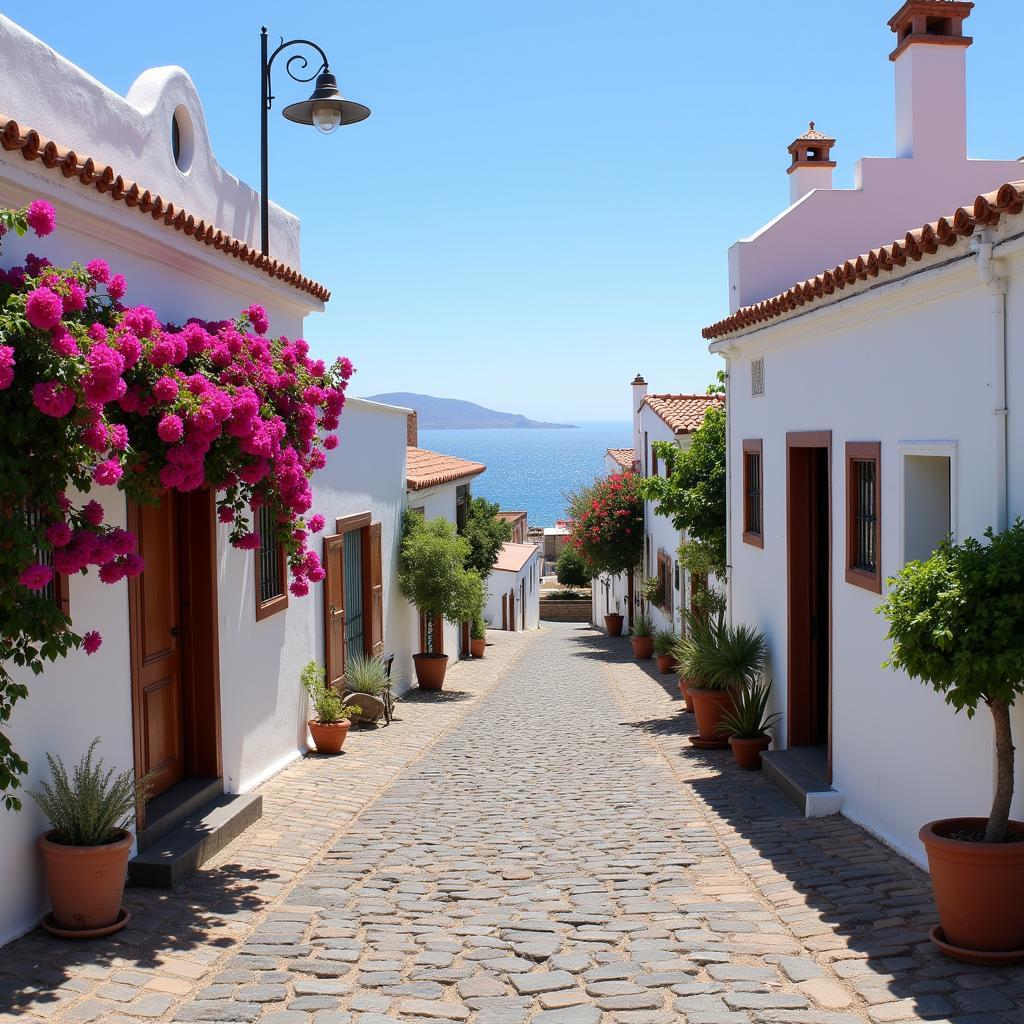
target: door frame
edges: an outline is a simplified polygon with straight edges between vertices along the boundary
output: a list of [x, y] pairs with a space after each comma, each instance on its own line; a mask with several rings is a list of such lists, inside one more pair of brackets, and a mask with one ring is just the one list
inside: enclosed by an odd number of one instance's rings
[[[223, 777], [220, 694], [216, 527], [216, 503], [214, 490], [208, 489], [175, 494], [178, 543], [184, 755], [186, 777], [219, 779]], [[133, 765], [136, 780], [144, 775], [140, 675], [139, 631], [142, 592], [139, 577], [129, 577], [128, 584], [129, 652], [133, 742]], [[140, 506], [126, 498], [126, 527], [139, 537]], [[145, 802], [140, 802], [136, 807], [137, 829], [141, 832], [145, 827]]]
[[833, 473], [832, 434], [830, 430], [788, 432], [786, 436], [786, 530], [787, 544], [786, 569], [787, 655], [787, 692], [786, 747], [804, 745], [793, 743], [793, 724], [797, 719], [793, 711], [800, 703], [810, 701], [811, 677], [802, 670], [794, 671], [795, 653], [798, 642], [798, 636], [793, 614], [794, 586], [794, 558], [800, 558], [803, 565], [809, 561], [808, 547], [794, 544], [794, 518], [792, 453], [794, 449], [824, 450], [826, 454], [827, 519], [829, 530], [828, 545], [825, 569], [828, 601], [828, 619], [826, 630], [828, 647], [826, 692], [828, 704], [826, 743], [827, 782], [832, 783], [833, 697], [832, 692], [833, 666], [833, 548], [835, 540], [832, 483]]
[[[371, 511], [336, 517], [334, 535], [324, 536], [324, 548], [323, 567], [326, 573], [330, 573], [330, 560], [328, 554], [328, 544], [332, 539], [341, 538], [348, 532], [359, 531], [362, 563], [362, 595], [364, 620], [363, 649], [362, 653], [369, 656], [373, 654], [373, 635], [372, 624], [374, 612], [373, 602], [372, 559], [370, 534], [373, 524]], [[329, 673], [333, 651], [332, 646], [327, 583], [326, 578], [323, 593], [324, 663]], [[348, 605], [345, 591], [344, 567], [342, 568], [341, 589], [344, 604]], [[348, 654], [347, 645], [343, 639], [343, 662], [347, 670]], [[344, 679], [344, 672], [339, 678]]]

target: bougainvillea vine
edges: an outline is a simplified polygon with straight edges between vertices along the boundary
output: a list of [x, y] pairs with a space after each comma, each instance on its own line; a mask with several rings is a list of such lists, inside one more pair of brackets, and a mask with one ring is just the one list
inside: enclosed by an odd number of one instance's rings
[[[293, 595], [302, 596], [325, 575], [317, 554], [307, 548], [308, 537], [324, 528], [323, 516], [309, 514], [312, 502], [310, 480], [334, 447], [352, 364], [343, 357], [330, 366], [312, 357], [303, 339], [272, 338], [266, 311], [254, 304], [231, 321], [164, 323], [150, 307], [125, 305], [126, 280], [100, 259], [62, 269], [30, 253], [21, 265], [0, 271], [0, 566], [0, 726], [9, 721], [15, 703], [27, 696], [27, 686], [11, 672], [33, 672], [79, 648], [92, 655], [103, 641], [96, 629], [78, 634], [53, 597], [53, 578], [96, 570], [103, 583], [113, 585], [144, 570], [133, 534], [109, 522], [102, 502], [87, 496], [95, 488], [116, 488], [138, 503], [154, 503], [165, 490], [216, 489], [219, 521], [230, 526], [230, 543], [243, 550], [259, 547], [254, 510], [268, 508], [286, 552]], [[56, 228], [53, 206], [39, 199], [20, 210], [0, 209], [0, 233], [48, 235]], [[14, 791], [28, 767], [0, 730], [0, 792], [8, 809], [21, 808]]]
[[640, 479], [635, 473], [627, 472], [603, 478], [569, 496], [570, 530], [568, 542], [581, 557], [592, 577], [605, 573], [613, 575], [630, 570], [639, 565], [642, 557], [644, 532], [643, 501], [640, 492]]

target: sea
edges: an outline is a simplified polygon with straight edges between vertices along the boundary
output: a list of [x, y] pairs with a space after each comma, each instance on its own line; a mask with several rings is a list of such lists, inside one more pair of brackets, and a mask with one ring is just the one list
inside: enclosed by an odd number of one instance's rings
[[472, 480], [472, 494], [486, 498], [507, 510], [526, 510], [530, 526], [547, 527], [566, 517], [566, 493], [591, 482], [605, 472], [606, 449], [632, 447], [630, 422], [588, 422], [572, 428], [534, 429], [508, 428], [484, 429], [419, 429], [419, 445], [424, 448], [483, 463], [488, 471]]

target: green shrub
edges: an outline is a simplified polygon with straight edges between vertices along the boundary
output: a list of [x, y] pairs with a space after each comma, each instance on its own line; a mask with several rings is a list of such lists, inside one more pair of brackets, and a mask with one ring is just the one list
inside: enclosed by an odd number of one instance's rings
[[145, 799], [147, 787], [145, 778], [136, 785], [131, 771], [116, 773], [114, 769], [105, 770], [102, 757], [94, 763], [94, 752], [100, 741], [97, 736], [91, 743], [69, 777], [61, 759], [48, 753], [46, 757], [50, 768], [51, 780], [42, 782], [42, 791], [29, 791], [54, 830], [51, 840], [64, 845], [88, 847], [104, 845], [118, 841], [133, 822], [136, 805]]
[[513, 532], [511, 523], [504, 519], [498, 517], [499, 506], [481, 497], [475, 497], [470, 500], [462, 536], [468, 541], [470, 549], [464, 564], [467, 569], [474, 569], [482, 579], [486, 579], [490, 574], [503, 544], [512, 540]]
[[631, 630], [631, 636], [637, 638], [648, 638], [653, 636], [654, 630], [653, 623], [649, 616], [641, 613], [634, 618]]
[[477, 614], [473, 619], [471, 625], [471, 638], [475, 640], [485, 640], [487, 633], [487, 625], [481, 613]]
[[657, 630], [654, 635], [654, 650], [657, 655], [668, 655], [672, 653], [675, 644], [677, 640], [676, 634], [671, 630]]
[[562, 548], [556, 563], [556, 576], [558, 583], [565, 587], [590, 585], [591, 579], [586, 564], [575, 548], [566, 543]]
[[327, 683], [325, 669], [315, 661], [309, 661], [302, 670], [300, 680], [309, 695], [316, 720], [322, 724], [331, 724], [343, 721], [351, 714], [358, 714], [358, 709], [345, 704], [341, 696]]
[[419, 514], [407, 513], [405, 519], [399, 571], [399, 583], [403, 594], [423, 614], [429, 617], [440, 616], [454, 624], [469, 621], [483, 608], [484, 600], [483, 584], [478, 572], [464, 568], [470, 553], [470, 543], [459, 535], [454, 524], [440, 517], [427, 521]]
[[656, 577], [645, 578], [641, 585], [641, 595], [645, 601], [657, 607], [664, 606], [666, 598], [664, 585], [662, 580]]
[[379, 696], [389, 685], [386, 668], [383, 661], [378, 657], [368, 657], [360, 652], [349, 657], [345, 669], [345, 683], [348, 692], [368, 694], [374, 696]]
[[781, 713], [767, 713], [772, 684], [770, 680], [765, 682], [753, 682], [738, 689], [734, 695], [733, 708], [723, 714], [721, 721], [725, 734], [741, 739], [755, 739], [768, 735], [782, 717]]

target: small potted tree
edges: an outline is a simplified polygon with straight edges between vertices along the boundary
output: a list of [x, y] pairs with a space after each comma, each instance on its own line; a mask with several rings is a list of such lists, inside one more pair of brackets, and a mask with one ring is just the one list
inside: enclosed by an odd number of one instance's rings
[[660, 674], [667, 674], [673, 672], [676, 667], [676, 663], [673, 652], [677, 638], [675, 633], [671, 630], [657, 630], [653, 639], [653, 648]]
[[653, 653], [654, 635], [653, 625], [650, 618], [645, 614], [635, 616], [631, 632], [631, 642], [635, 658], [639, 660], [650, 659]]
[[341, 696], [327, 683], [325, 669], [315, 661], [309, 661], [302, 670], [301, 681], [309, 696], [315, 717], [307, 722], [317, 752], [321, 754], [339, 754], [352, 724], [350, 715], [358, 715], [358, 709], [345, 704]]
[[615, 602], [616, 611], [605, 615], [604, 620], [606, 632], [608, 636], [620, 636], [624, 625], [624, 616], [618, 611], [619, 603], [617, 598]]
[[52, 778], [42, 783], [42, 790], [30, 793], [52, 826], [40, 839], [52, 910], [41, 923], [50, 932], [61, 937], [82, 938], [106, 936], [124, 927], [131, 915], [121, 904], [133, 836], [129, 830], [137, 805], [145, 799], [145, 779], [136, 784], [130, 771], [104, 770], [103, 758], [93, 761], [99, 738], [93, 740], [69, 777], [60, 758], [46, 754]]
[[781, 713], [767, 713], [771, 690], [771, 682], [752, 681], [741, 687], [734, 695], [734, 707], [723, 714], [721, 724], [729, 736], [729, 743], [738, 766], [745, 770], [757, 770], [761, 768], [761, 753], [769, 748], [772, 741], [772, 729], [782, 717]]
[[482, 614], [477, 614], [473, 619], [471, 625], [470, 652], [474, 659], [484, 657], [486, 645], [487, 626]]
[[350, 710], [349, 718], [356, 724], [375, 724], [385, 713], [385, 703], [382, 695], [389, 685], [387, 669], [382, 659], [378, 657], [369, 657], [364, 654], [357, 653], [349, 658], [345, 667], [345, 691], [344, 699]]
[[931, 933], [932, 940], [945, 954], [968, 962], [996, 964], [1024, 960], [1024, 822], [1009, 820], [1014, 787], [1014, 757], [1010, 709], [1024, 690], [1024, 521], [1019, 519], [1003, 533], [986, 532], [987, 544], [970, 537], [961, 544], [946, 542], [926, 561], [909, 563], [896, 575], [880, 612], [888, 619], [892, 653], [885, 664], [921, 680], [943, 695], [956, 714], [964, 710], [970, 719], [983, 703], [993, 716], [996, 774], [992, 804], [988, 817], [958, 817], [936, 820], [922, 826], [919, 836], [926, 849], [940, 923]]

